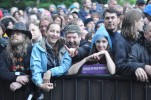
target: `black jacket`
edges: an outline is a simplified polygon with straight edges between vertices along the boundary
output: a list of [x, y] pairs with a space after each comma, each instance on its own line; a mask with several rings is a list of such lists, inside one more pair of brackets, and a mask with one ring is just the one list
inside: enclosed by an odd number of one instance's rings
[[[16, 76], [15, 72], [11, 71], [11, 67], [13, 64], [11, 60], [9, 59], [8, 54], [5, 49], [1, 54], [0, 57], [0, 79], [2, 79], [6, 81], [10, 81], [11, 82], [16, 81], [17, 75]], [[28, 49], [28, 51], [27, 55], [24, 56], [23, 64], [26, 72], [24, 73], [21, 74], [28, 74], [29, 76], [30, 72], [30, 68], [29, 70], [30, 64], [30, 58], [32, 46], [31, 48], [31, 45]]]
[[129, 57], [128, 62], [129, 60], [129, 68], [130, 66], [134, 74], [135, 72], [135, 70], [140, 67], [143, 68], [146, 66], [144, 65], [151, 65], [151, 43], [150, 43], [145, 40], [143, 44], [138, 43], [133, 46], [130, 54]]
[[135, 40], [128, 39], [122, 36], [120, 36], [118, 40], [116, 40], [113, 47], [114, 47], [114, 58], [116, 66], [116, 73], [122, 75], [130, 75], [132, 74], [132, 70], [129, 66], [128, 68], [128, 55], [131, 51], [132, 46], [137, 43], [136, 42]]
[[8, 44], [8, 38], [0, 38], [0, 53], [2, 53], [4, 49], [5, 49], [7, 44]]
[[81, 43], [78, 49], [78, 54], [74, 57], [72, 57], [72, 64], [76, 63], [77, 62], [78, 62], [88, 56], [91, 48], [90, 49], [91, 43], [84, 41], [86, 42], [81, 41]]

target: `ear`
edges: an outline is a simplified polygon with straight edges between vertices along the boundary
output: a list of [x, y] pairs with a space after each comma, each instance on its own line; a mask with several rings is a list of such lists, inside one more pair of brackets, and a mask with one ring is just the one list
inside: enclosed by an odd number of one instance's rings
[[134, 24], [135, 22], [135, 27], [138, 23], [139, 22], [135, 20]]
[[120, 17], [117, 18], [117, 22], [119, 25], [120, 21]]
[[146, 32], [144, 32], [144, 36], [146, 39]]

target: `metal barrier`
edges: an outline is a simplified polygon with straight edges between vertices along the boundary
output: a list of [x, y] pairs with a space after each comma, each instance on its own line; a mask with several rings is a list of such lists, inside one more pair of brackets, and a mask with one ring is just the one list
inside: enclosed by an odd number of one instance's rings
[[[56, 85], [56, 87], [48, 93], [45, 93], [45, 97], [44, 100], [151, 100], [151, 82], [139, 82], [133, 77], [112, 76], [108, 75], [76, 75], [74, 76], [65, 76], [57, 77], [53, 78], [53, 80]], [[0, 100], [23, 100], [23, 91], [19, 90], [13, 93], [9, 90], [9, 84], [3, 83], [5, 82], [0, 81]]]

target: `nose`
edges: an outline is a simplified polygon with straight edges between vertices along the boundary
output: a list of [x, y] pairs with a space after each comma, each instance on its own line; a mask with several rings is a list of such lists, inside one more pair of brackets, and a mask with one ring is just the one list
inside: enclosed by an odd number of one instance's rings
[[101, 46], [102, 48], [103, 44], [102, 41], [101, 43], [100, 41], [99, 46]]
[[54, 31], [53, 34], [55, 37], [57, 35], [57, 31]]
[[75, 40], [72, 38], [70, 38], [70, 42], [73, 42]]
[[112, 20], [112, 18], [109, 18], [109, 22], [113, 21]]

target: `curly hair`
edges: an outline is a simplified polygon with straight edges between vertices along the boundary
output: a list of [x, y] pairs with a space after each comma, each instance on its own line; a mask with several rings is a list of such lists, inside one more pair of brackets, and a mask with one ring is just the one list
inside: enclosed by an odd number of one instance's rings
[[12, 42], [11, 44], [11, 39], [10, 39], [8, 44], [6, 48], [6, 51], [8, 55], [8, 59], [12, 61], [13, 62], [15, 62], [16, 58], [17, 53], [18, 54], [22, 57], [25, 57], [23, 56], [27, 55], [28, 51], [28, 47], [29, 47], [31, 42], [30, 41], [28, 37], [24, 34], [22, 34], [24, 39], [24, 40], [20, 47], [21, 48], [20, 51], [21, 49], [20, 53], [18, 53], [15, 51], [17, 48], [17, 46], [13, 46]]

